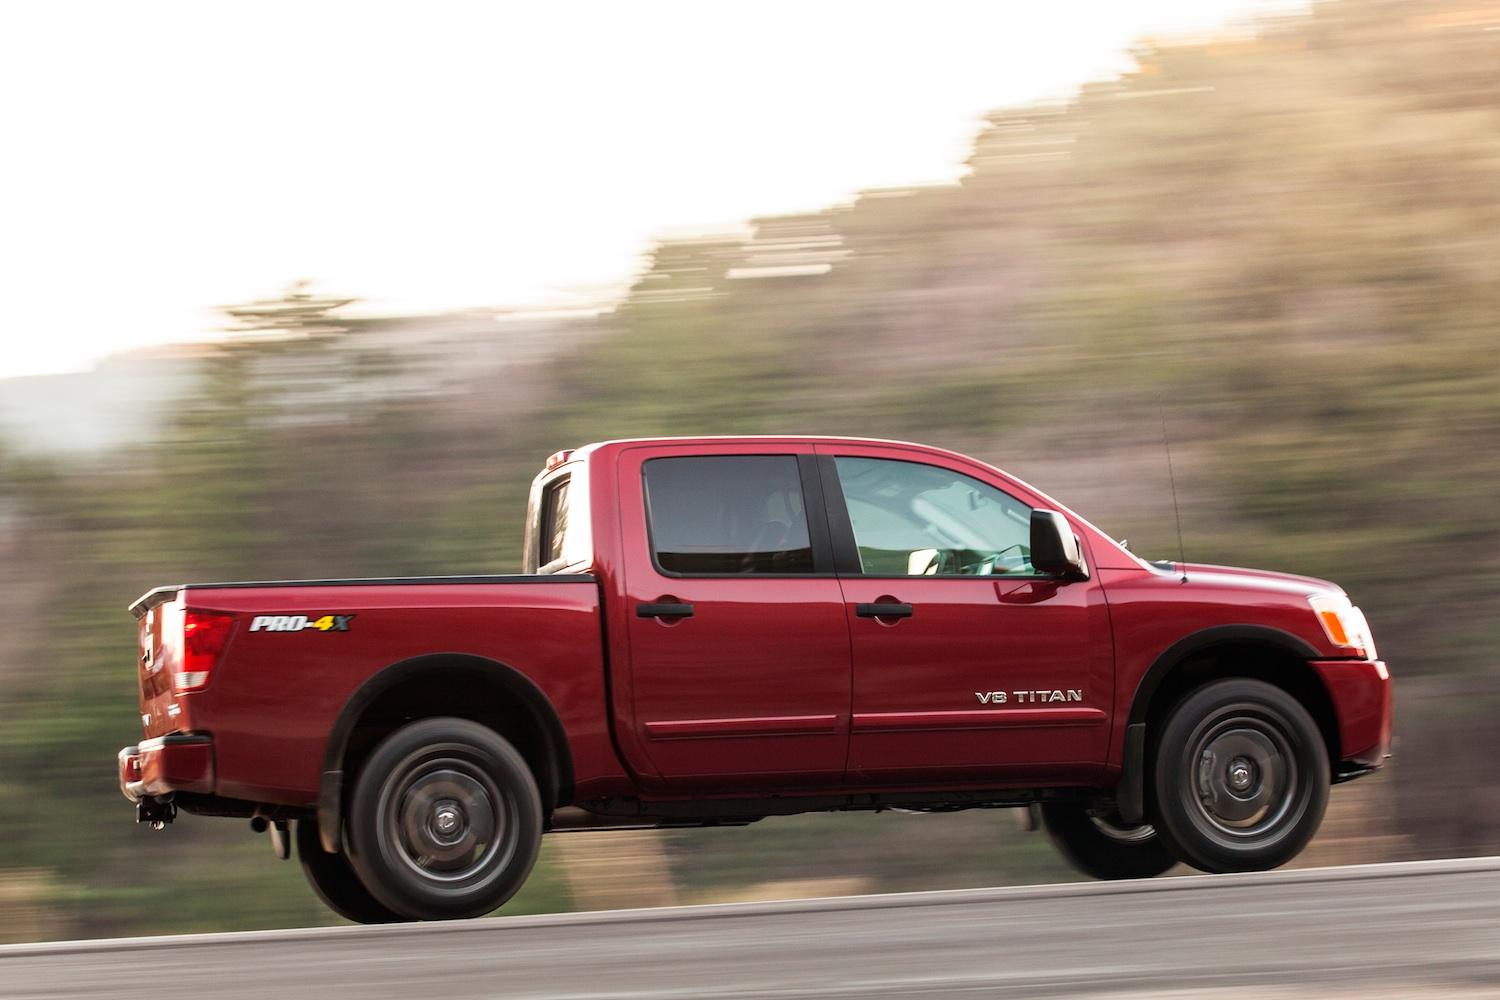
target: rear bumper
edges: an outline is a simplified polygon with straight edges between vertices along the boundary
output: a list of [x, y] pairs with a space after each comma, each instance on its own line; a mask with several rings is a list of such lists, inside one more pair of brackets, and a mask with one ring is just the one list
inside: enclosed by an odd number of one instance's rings
[[1323, 680], [1332, 701], [1337, 719], [1341, 764], [1351, 765], [1361, 773], [1381, 766], [1390, 755], [1393, 713], [1392, 686], [1384, 661], [1316, 660], [1310, 664]]
[[213, 742], [211, 736], [174, 734], [144, 741], [138, 745], [123, 748], [118, 755], [118, 770], [121, 792], [132, 802], [180, 791], [210, 794], [214, 791], [214, 765]]

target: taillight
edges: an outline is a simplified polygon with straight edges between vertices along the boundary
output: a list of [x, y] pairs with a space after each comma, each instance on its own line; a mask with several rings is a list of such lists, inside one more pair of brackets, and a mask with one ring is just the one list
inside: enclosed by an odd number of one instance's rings
[[183, 647], [179, 668], [174, 677], [174, 688], [178, 691], [190, 691], [202, 689], [208, 683], [213, 669], [230, 635], [234, 622], [233, 615], [188, 609], [184, 612]]

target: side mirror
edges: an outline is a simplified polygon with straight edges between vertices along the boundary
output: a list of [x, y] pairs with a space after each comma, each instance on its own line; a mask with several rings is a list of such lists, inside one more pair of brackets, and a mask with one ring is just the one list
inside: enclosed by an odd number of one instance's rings
[[1079, 542], [1066, 518], [1057, 511], [1036, 509], [1031, 512], [1030, 525], [1031, 563], [1038, 572], [1071, 581], [1085, 580], [1089, 578], [1089, 572], [1083, 557]]

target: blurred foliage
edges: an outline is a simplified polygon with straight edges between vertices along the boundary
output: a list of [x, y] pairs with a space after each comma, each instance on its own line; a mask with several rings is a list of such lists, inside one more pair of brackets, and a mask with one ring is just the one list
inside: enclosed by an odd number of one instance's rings
[[[1500, 796], [1486, 763], [1500, 747], [1488, 708], [1500, 695], [1492, 652], [1500, 638], [1500, 364], [1494, 351], [1500, 284], [1500, 10], [1493, 2], [1349, 0], [1263, 23], [1257, 35], [1141, 47], [1137, 73], [1087, 87], [1069, 104], [996, 112], [976, 140], [968, 178], [954, 186], [874, 193], [821, 213], [758, 220], [750, 236], [664, 242], [601, 331], [501, 380], [477, 377], [437, 398], [397, 391], [407, 359], [370, 339], [370, 322], [336, 319], [342, 301], [294, 289], [282, 300], [228, 310], [241, 337], [208, 350], [200, 380], [163, 438], [82, 467], [0, 455], [0, 530], [9, 533], [8, 569], [32, 603], [0, 656], [0, 687], [8, 708], [0, 786], [9, 868], [50, 871], [48, 898], [72, 935], [257, 926], [328, 920], [288, 866], [232, 823], [187, 820], [162, 838], [132, 828], [111, 769], [114, 749], [136, 738], [128, 599], [169, 580], [510, 571], [517, 566], [526, 483], [547, 453], [591, 440], [645, 434], [810, 432], [912, 437], [970, 452], [1033, 480], [1151, 556], [1176, 554], [1160, 444], [1164, 412], [1173, 432], [1190, 558], [1274, 567], [1337, 579], [1365, 608], [1401, 683], [1394, 813], [1370, 816], [1370, 826], [1412, 857], [1500, 850]], [[883, 889], [1060, 878], [1058, 863], [989, 813], [956, 818], [812, 817], [667, 837], [676, 878], [701, 897], [767, 878], [856, 873]], [[519, 907], [566, 908], [571, 901], [550, 854]]]

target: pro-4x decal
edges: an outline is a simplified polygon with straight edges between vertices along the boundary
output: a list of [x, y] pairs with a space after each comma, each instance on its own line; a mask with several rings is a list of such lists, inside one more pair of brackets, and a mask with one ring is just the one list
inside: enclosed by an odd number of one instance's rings
[[322, 614], [322, 615], [258, 615], [252, 620], [249, 631], [286, 632], [299, 632], [305, 630], [313, 630], [323, 632], [347, 632], [355, 615]]

